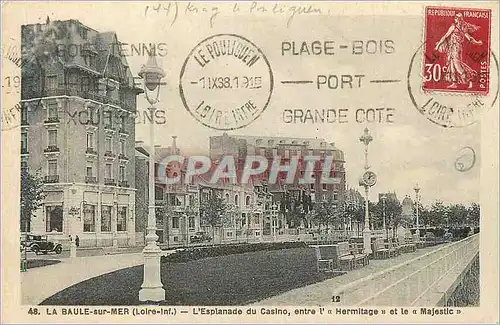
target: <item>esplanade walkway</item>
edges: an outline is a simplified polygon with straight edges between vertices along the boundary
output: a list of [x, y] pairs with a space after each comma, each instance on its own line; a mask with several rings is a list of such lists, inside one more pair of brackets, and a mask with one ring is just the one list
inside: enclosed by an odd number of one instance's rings
[[318, 283], [295, 289], [273, 297], [256, 302], [255, 305], [333, 305], [332, 297], [338, 297], [337, 306], [444, 306], [472, 265], [479, 255], [479, 233], [458, 241], [420, 249], [414, 252], [403, 254], [389, 259], [381, 260], [371, 260], [369, 265], [326, 280]]
[[[372, 259], [368, 265], [351, 270], [344, 274], [332, 277], [317, 283], [294, 289], [272, 297], [255, 302], [254, 305], [303, 305], [316, 306], [333, 304], [332, 297], [339, 297], [336, 306], [444, 306], [478, 257], [479, 253], [479, 234], [475, 234], [458, 241], [418, 249], [414, 252], [405, 253], [384, 260]], [[143, 264], [143, 258], [141, 253], [85, 257], [65, 258], [58, 264], [29, 270], [21, 274], [22, 304], [39, 304], [45, 299], [68, 287], [94, 277], [121, 269]], [[40, 286], [40, 279], [46, 279], [49, 275], [56, 281], [46, 281]], [[170, 254], [173, 250], [164, 252]]]

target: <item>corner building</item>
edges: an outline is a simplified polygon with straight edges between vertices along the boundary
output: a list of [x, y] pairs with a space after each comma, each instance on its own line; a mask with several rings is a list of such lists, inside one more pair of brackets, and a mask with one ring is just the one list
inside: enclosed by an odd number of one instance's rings
[[49, 22], [45, 24], [22, 25], [23, 62], [21, 89], [22, 104], [21, 121], [21, 168], [43, 176], [45, 198], [27, 230], [35, 234], [48, 234], [49, 239], [67, 243], [70, 235], [79, 235], [81, 247], [122, 247], [135, 245], [135, 169], [134, 165], [135, 123], [131, 118], [136, 110], [136, 96], [143, 91], [134, 87], [133, 77], [126, 60], [118, 51], [118, 39], [114, 32], [101, 33], [74, 20]]

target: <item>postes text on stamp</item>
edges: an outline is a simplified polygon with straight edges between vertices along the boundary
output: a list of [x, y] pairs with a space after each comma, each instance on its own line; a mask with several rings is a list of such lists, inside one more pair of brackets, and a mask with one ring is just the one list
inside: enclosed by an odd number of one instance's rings
[[461, 92], [485, 95], [489, 92], [490, 42], [491, 10], [437, 7], [425, 7], [425, 43], [423, 67], [423, 91]]
[[243, 37], [232, 34], [218, 34], [207, 38], [197, 45], [186, 59], [181, 71], [179, 88], [182, 101], [185, 107], [199, 122], [208, 127], [220, 130], [232, 130], [245, 127], [259, 117], [266, 108], [270, 100], [273, 89], [273, 74], [267, 58], [257, 46]]

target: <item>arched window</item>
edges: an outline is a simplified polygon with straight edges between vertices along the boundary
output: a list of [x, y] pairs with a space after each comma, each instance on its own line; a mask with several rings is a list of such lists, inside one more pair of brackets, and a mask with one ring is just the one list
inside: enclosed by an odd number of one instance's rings
[[234, 197], [234, 201], [235, 205], [238, 205], [239, 198], [238, 195], [235, 195]]
[[248, 206], [250, 205], [250, 197], [248, 194], [245, 199], [245, 205]]
[[229, 195], [227, 192], [225, 195], [226, 202], [230, 203], [229, 202]]

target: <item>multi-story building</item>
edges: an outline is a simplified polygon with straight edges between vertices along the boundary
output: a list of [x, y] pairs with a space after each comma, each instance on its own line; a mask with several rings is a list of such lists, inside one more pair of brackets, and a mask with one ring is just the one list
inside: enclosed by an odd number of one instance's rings
[[[345, 181], [344, 153], [336, 147], [334, 143], [327, 143], [324, 139], [308, 138], [274, 137], [269, 137], [229, 135], [225, 133], [221, 136], [210, 136], [210, 156], [212, 160], [217, 160], [224, 156], [233, 156], [237, 162], [237, 168], [243, 169], [246, 156], [260, 155], [268, 159], [268, 168], [259, 179], [269, 183], [269, 190], [272, 195], [271, 211], [276, 216], [272, 222], [269, 216], [264, 230], [264, 234], [274, 233], [269, 228], [276, 227], [281, 232], [288, 227], [312, 227], [311, 222], [305, 217], [314, 202], [325, 201], [332, 201], [340, 204], [344, 199], [346, 179]], [[275, 182], [269, 179], [272, 160], [279, 156], [281, 165], [287, 165], [293, 157], [298, 159], [298, 165], [293, 182], [288, 184], [284, 181], [288, 175], [284, 172], [280, 172]], [[314, 182], [310, 184], [299, 184], [298, 180], [304, 176], [307, 162], [303, 160], [305, 156], [315, 156], [320, 157], [320, 161], [314, 164], [312, 175]], [[332, 157], [332, 169], [329, 176], [337, 178], [337, 182], [333, 184], [321, 183], [325, 157]], [[292, 210], [300, 210], [303, 215], [302, 220], [287, 220], [286, 216], [290, 214]]]
[[[226, 132], [221, 136], [214, 136], [210, 137], [210, 158], [217, 161], [221, 156], [232, 155], [239, 163], [239, 167], [242, 168], [246, 157], [252, 155], [258, 155], [266, 157], [269, 162], [269, 168], [274, 157], [279, 156], [282, 164], [287, 164], [293, 156], [298, 158], [298, 170], [296, 173], [294, 183], [287, 186], [288, 190], [307, 188], [313, 202], [326, 200], [341, 201], [345, 192], [345, 182], [344, 155], [342, 151], [336, 147], [334, 143], [327, 143], [324, 139], [308, 138], [274, 137], [244, 136], [235, 135], [229, 136]], [[330, 174], [331, 177], [338, 178], [338, 182], [334, 184], [321, 183], [322, 167], [322, 162], [315, 163], [313, 173], [314, 183], [303, 186], [298, 186], [298, 179], [304, 175], [306, 163], [302, 158], [306, 156], [318, 156], [322, 159], [329, 156], [333, 157], [333, 170]], [[263, 174], [263, 179], [267, 181], [269, 178], [269, 170]], [[284, 181], [286, 174], [280, 173], [278, 181]]]
[[[171, 163], [165, 166], [160, 163], [169, 155], [180, 155], [180, 150], [177, 146], [176, 141], [176, 136], [173, 136], [172, 145], [168, 147], [155, 146], [155, 200], [157, 229], [158, 241], [169, 246], [179, 246], [188, 244], [190, 237], [200, 230], [199, 205], [199, 188], [197, 184], [168, 184], [160, 178], [162, 175], [172, 177], [176, 177], [175, 173], [180, 173], [183, 180], [185, 171], [181, 165], [175, 163]], [[136, 223], [137, 241], [142, 243], [146, 234], [149, 201], [148, 200], [149, 190], [148, 186], [149, 176], [148, 164], [149, 154], [141, 141], [136, 141], [136, 184], [137, 188], [136, 199], [136, 212], [137, 218]], [[159, 171], [160, 168], [166, 168], [166, 171]]]
[[135, 171], [134, 160], [135, 120], [127, 118], [136, 111], [136, 96], [142, 91], [134, 87], [132, 74], [125, 59], [113, 44], [119, 43], [115, 32], [101, 33], [75, 20], [67, 20], [22, 26], [22, 45], [26, 63], [22, 69], [22, 92], [21, 167], [33, 173], [38, 171], [43, 175], [45, 197], [42, 208], [38, 209], [29, 229], [38, 234], [47, 234], [63, 242], [69, 239], [69, 235], [79, 235], [81, 246], [124, 246], [135, 245]]

